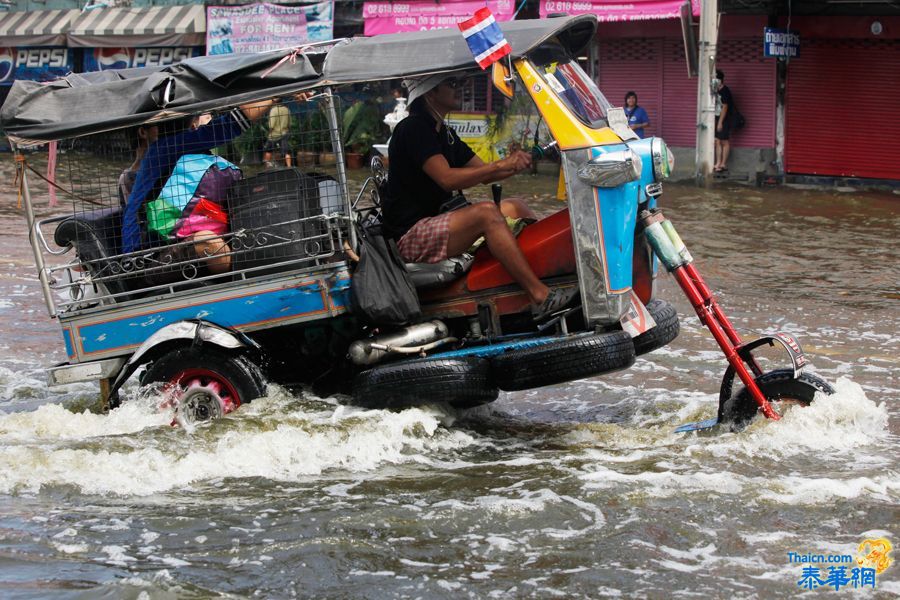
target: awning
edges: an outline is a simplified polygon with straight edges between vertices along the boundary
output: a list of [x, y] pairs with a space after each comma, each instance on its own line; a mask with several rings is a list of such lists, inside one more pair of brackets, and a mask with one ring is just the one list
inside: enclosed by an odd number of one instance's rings
[[147, 8], [99, 8], [86, 11], [75, 21], [68, 33], [68, 46], [73, 47], [136, 47], [159, 46], [196, 46], [205, 44], [206, 23], [205, 6], [195, 5], [159, 6]]
[[66, 34], [71, 24], [82, 12], [77, 9], [60, 9], [58, 10], [30, 11], [17, 11], [0, 14], [0, 45], [7, 47], [28, 46], [32, 47], [45, 46], [66, 46]]

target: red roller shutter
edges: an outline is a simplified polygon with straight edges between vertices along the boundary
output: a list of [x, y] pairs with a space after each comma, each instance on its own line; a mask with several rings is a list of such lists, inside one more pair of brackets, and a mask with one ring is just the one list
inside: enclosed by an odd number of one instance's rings
[[598, 60], [597, 83], [601, 91], [614, 106], [624, 106], [624, 96], [627, 91], [632, 90], [637, 94], [639, 103], [647, 112], [650, 120], [650, 126], [645, 129], [645, 136], [660, 135], [660, 125], [662, 89], [660, 50], [663, 39], [615, 39], [598, 41]]
[[697, 79], [688, 77], [683, 43], [681, 39], [667, 38], [664, 45], [663, 68], [664, 102], [662, 107], [661, 136], [671, 147], [694, 147], [696, 143], [696, 117]]
[[[682, 38], [649, 38], [602, 39], [598, 41], [598, 86], [614, 105], [621, 107], [626, 90], [633, 89], [638, 93], [640, 105], [647, 110], [651, 120], [650, 135], [662, 136], [672, 147], [694, 147], [696, 142], [696, 112], [697, 78], [688, 78]], [[726, 73], [726, 80], [734, 95], [737, 105], [746, 118], [747, 126], [732, 136], [732, 145], [740, 147], [773, 148], [775, 133], [775, 61], [763, 59], [759, 39], [725, 39], [719, 43], [718, 64]]]
[[871, 178], [900, 179], [900, 97], [897, 86], [900, 69], [900, 40], [822, 39], [803, 41], [800, 57], [788, 64], [786, 99], [785, 168], [790, 173]]

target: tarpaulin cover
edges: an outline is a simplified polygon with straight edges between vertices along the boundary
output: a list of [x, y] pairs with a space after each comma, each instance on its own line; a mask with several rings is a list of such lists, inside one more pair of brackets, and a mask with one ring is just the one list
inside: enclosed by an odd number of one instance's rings
[[[10, 137], [21, 142], [49, 140], [91, 134], [243, 103], [309, 87], [320, 79], [322, 54], [297, 55], [294, 61], [287, 60], [263, 79], [262, 74], [283, 60], [284, 52], [263, 54], [210, 56], [196, 57], [174, 65], [76, 74], [45, 84], [28, 81], [16, 81], [0, 111], [0, 123]], [[103, 110], [85, 110], [86, 107], [103, 107]]]
[[[102, 132], [147, 122], [237, 105], [259, 99], [315, 87], [392, 79], [425, 74], [470, 70], [480, 71], [462, 35], [455, 28], [343, 40], [332, 47], [316, 47], [302, 53], [288, 51], [196, 57], [169, 66], [73, 75], [46, 84], [24, 81], [16, 81], [0, 112], [0, 123], [10, 137], [18, 141], [45, 141]], [[574, 55], [587, 45], [595, 33], [596, 19], [592, 14], [570, 17], [501, 23], [501, 28], [512, 47], [514, 58], [522, 56], [554, 36]], [[103, 107], [102, 111], [85, 110], [85, 107]]]
[[[324, 82], [342, 83], [400, 78], [413, 75], [447, 72], [464, 69], [479, 69], [468, 46], [458, 28], [443, 29], [385, 35], [368, 38], [355, 38], [332, 49], [327, 55], [323, 77]], [[570, 53], [577, 53], [590, 42], [596, 29], [596, 18], [592, 15], [534, 20], [511, 21], [499, 24], [512, 48], [512, 58], [521, 57], [548, 39], [557, 36]]]

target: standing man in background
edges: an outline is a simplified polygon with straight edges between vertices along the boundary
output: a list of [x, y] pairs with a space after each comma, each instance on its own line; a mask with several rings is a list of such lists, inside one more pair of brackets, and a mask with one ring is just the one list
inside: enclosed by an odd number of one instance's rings
[[713, 83], [717, 91], [716, 104], [715, 163], [713, 171], [718, 174], [728, 171], [727, 164], [730, 152], [730, 135], [733, 127], [735, 111], [733, 98], [729, 88], [724, 83], [724, 72], [716, 69], [716, 78]]

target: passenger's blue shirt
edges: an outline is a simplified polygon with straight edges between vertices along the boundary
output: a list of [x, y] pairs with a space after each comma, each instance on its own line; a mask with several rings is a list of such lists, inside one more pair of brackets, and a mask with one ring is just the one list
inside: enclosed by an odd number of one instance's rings
[[180, 157], [185, 154], [203, 152], [229, 141], [246, 129], [249, 123], [243, 113], [236, 109], [227, 114], [219, 117], [207, 124], [196, 129], [183, 131], [158, 140], [149, 146], [141, 163], [131, 192], [127, 200], [122, 223], [122, 253], [128, 253], [141, 249], [140, 209], [149, 197], [160, 178], [169, 174]]
[[[629, 126], [633, 126], [634, 124], [645, 123], [649, 126], [649, 117], [646, 111], [641, 106], [636, 106], [630, 114], [627, 108], [625, 110]], [[645, 134], [644, 132], [646, 127], [642, 128], [636, 129], [634, 131], [640, 138], [644, 138]]]

